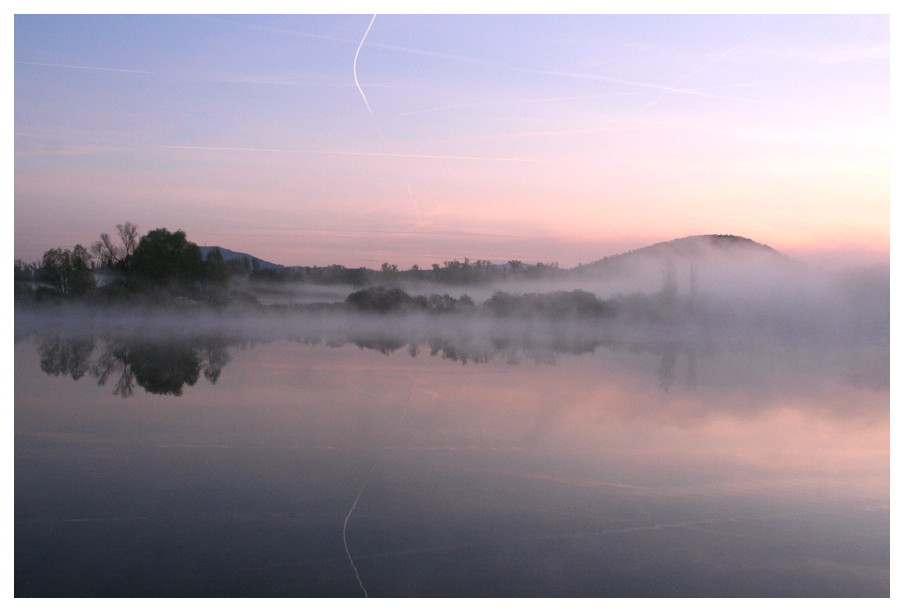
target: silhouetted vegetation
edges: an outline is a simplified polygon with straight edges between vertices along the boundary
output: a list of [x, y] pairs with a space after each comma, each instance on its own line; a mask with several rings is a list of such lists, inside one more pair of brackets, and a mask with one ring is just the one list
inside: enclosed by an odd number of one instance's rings
[[593, 293], [581, 290], [515, 295], [498, 291], [478, 309], [470, 297], [465, 294], [457, 299], [447, 295], [411, 296], [400, 288], [376, 286], [351, 293], [346, 299], [346, 304], [356, 311], [378, 313], [425, 312], [431, 314], [461, 313], [468, 314], [481, 312], [498, 317], [514, 317], [518, 318], [537, 317], [553, 319], [576, 318], [599, 318], [616, 316], [616, 308], [612, 302], [598, 299]]
[[183, 231], [169, 232], [164, 228], [153, 230], [141, 238], [132, 256], [131, 271], [137, 277], [159, 285], [175, 283], [187, 288], [201, 280], [205, 271], [198, 246], [187, 240]]
[[417, 264], [406, 270], [400, 269], [398, 265], [387, 262], [382, 263], [379, 269], [349, 268], [339, 265], [317, 267], [303, 266], [294, 266], [277, 269], [259, 270], [250, 275], [251, 282], [292, 283], [305, 283], [325, 285], [343, 284], [358, 287], [373, 285], [393, 286], [402, 283], [433, 283], [451, 285], [471, 285], [484, 284], [506, 280], [521, 279], [528, 280], [557, 277], [563, 274], [556, 263], [525, 264], [519, 261], [511, 261], [505, 264], [494, 264], [486, 260], [472, 261], [466, 257], [463, 261], [449, 260], [441, 264], [433, 264], [430, 269], [422, 269]]
[[[103, 307], [159, 307], [178, 312], [207, 311], [279, 316], [352, 314], [398, 316], [408, 313], [431, 316], [472, 316], [496, 319], [590, 320], [600, 322], [613, 320], [642, 326], [683, 325], [705, 326], [709, 331], [739, 324], [746, 329], [780, 329], [782, 333], [817, 329], [822, 333], [854, 329], [877, 338], [887, 335], [889, 317], [887, 271], [879, 271], [859, 283], [862, 274], [838, 280], [840, 286], [822, 300], [794, 289], [799, 285], [787, 272], [800, 273], [773, 249], [736, 236], [699, 236], [662, 243], [571, 270], [560, 270], [556, 264], [529, 265], [515, 259], [499, 265], [485, 260], [452, 260], [425, 270], [413, 265], [408, 271], [386, 261], [376, 270], [340, 266], [310, 267], [281, 267], [246, 254], [207, 246], [203, 251], [180, 230], [155, 229], [139, 237], [137, 226], [128, 222], [117, 226], [115, 235], [102, 234], [93, 246], [49, 249], [38, 263], [14, 262], [15, 307], [49, 309], [75, 303]], [[509, 292], [522, 280], [559, 278], [557, 285], [574, 287], [581, 274], [598, 274], [603, 267], [609, 272], [593, 278], [594, 286], [602, 286], [607, 300], [585, 290], [519, 293]], [[487, 296], [486, 286], [505, 279], [507, 285], [480, 304], [468, 297], [428, 291], [435, 283], [447, 287], [481, 286], [479, 291]], [[617, 293], [607, 284], [619, 274], [606, 275], [618, 269], [641, 280], [626, 285], [626, 294]], [[789, 296], [814, 297], [808, 307], [826, 316], [812, 317]], [[760, 284], [749, 286], [727, 273], [731, 270], [755, 272], [749, 277]], [[304, 288], [304, 284], [337, 286], [329, 288]], [[707, 267], [707, 256], [717, 264]]]
[[278, 266], [231, 250], [227, 259], [218, 247], [205, 247], [206, 254], [180, 230], [154, 229], [141, 236], [134, 222], [116, 225], [116, 234], [104, 233], [87, 250], [80, 244], [69, 250], [61, 247], [48, 250], [40, 262], [28, 263], [16, 259], [14, 276], [16, 304], [40, 301], [84, 301], [102, 304], [124, 303], [139, 304], [205, 304], [217, 307], [257, 305], [257, 299], [246, 289], [263, 291], [287, 284], [342, 285], [362, 288], [345, 302], [348, 307], [367, 312], [396, 312], [414, 309], [433, 313], [474, 311], [474, 303], [466, 296], [456, 299], [446, 295], [411, 296], [398, 288], [401, 283], [439, 283], [449, 285], [483, 284], [502, 280], [542, 278], [559, 274], [556, 263], [529, 265], [516, 260], [497, 265], [485, 260], [450, 260], [423, 270], [417, 264], [404, 271], [395, 264], [384, 262], [379, 269], [351, 268], [336, 264], [328, 266]]
[[127, 269], [132, 255], [135, 251], [139, 242], [137, 226], [130, 222], [117, 225], [117, 232], [120, 239], [120, 245], [115, 244], [107, 233], [101, 233], [99, 240], [92, 244], [91, 252], [97, 259], [101, 267], [112, 269]]
[[594, 318], [615, 316], [616, 310], [611, 303], [600, 299], [590, 292], [580, 290], [568, 291], [560, 291], [542, 294], [536, 293], [514, 295], [502, 292], [495, 293], [483, 306], [484, 310], [495, 316], [516, 317], [529, 317], [536, 316], [552, 318]]
[[351, 293], [346, 299], [346, 304], [360, 311], [383, 313], [398, 311], [410, 310], [414, 304], [413, 298], [401, 289], [378, 286]]
[[48, 250], [43, 256], [41, 266], [38, 272], [38, 279], [50, 286], [57, 296], [79, 296], [84, 295], [94, 288], [96, 284], [91, 270], [91, 259], [86, 249], [80, 245], [76, 245], [72, 250], [59, 248]]
[[89, 250], [77, 244], [73, 249], [56, 248], [46, 251], [40, 262], [28, 263], [16, 259], [14, 273], [16, 304], [36, 302], [71, 300], [101, 304], [126, 303], [137, 304], [194, 303], [221, 306], [233, 303], [256, 304], [256, 299], [246, 292], [229, 288], [230, 280], [247, 272], [241, 262], [225, 261], [218, 249], [214, 249], [202, 260], [199, 247], [188, 240], [182, 230], [171, 232], [164, 228], [155, 229], [138, 238], [138, 227], [129, 221], [117, 226], [118, 242], [104, 232]]
[[354, 292], [347, 297], [345, 303], [356, 311], [378, 313], [419, 311], [433, 314], [464, 313], [474, 312], [475, 306], [473, 300], [466, 294], [457, 299], [445, 294], [441, 295], [433, 294], [426, 296], [412, 296], [401, 289], [393, 287], [376, 286]]

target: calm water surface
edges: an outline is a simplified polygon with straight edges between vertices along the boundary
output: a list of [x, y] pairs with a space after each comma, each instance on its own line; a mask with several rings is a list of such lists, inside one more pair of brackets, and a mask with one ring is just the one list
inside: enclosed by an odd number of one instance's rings
[[340, 597], [471, 596], [730, 596], [888, 596], [889, 588], [888, 346], [681, 343], [535, 346], [498, 342], [477, 348], [442, 341], [348, 340], [241, 342], [213, 338], [158, 341], [91, 338], [25, 337], [15, 347], [15, 590], [17, 596], [297, 596]]

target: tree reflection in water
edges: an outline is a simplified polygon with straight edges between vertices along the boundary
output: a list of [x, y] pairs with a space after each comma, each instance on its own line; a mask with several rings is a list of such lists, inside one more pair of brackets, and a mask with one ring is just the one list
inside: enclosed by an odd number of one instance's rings
[[39, 340], [38, 346], [41, 370], [50, 375], [67, 375], [77, 380], [87, 373], [94, 377], [100, 386], [105, 386], [110, 380], [116, 380], [113, 387], [114, 395], [129, 397], [134, 393], [136, 384], [149, 393], [180, 396], [185, 385], [193, 386], [201, 375], [212, 384], [216, 383], [224, 366], [230, 361], [227, 339], [199, 338], [160, 341], [142, 340], [108, 340], [95, 358], [96, 339], [92, 338], [72, 338], [56, 337]]
[[115, 338], [76, 337], [63, 335], [37, 337], [41, 371], [51, 375], [65, 375], [77, 381], [89, 373], [102, 387], [112, 381], [115, 396], [130, 397], [139, 386], [149, 393], [180, 396], [185, 385], [192, 386], [202, 377], [214, 385], [230, 360], [229, 347], [284, 340], [301, 344], [339, 348], [349, 344], [388, 356], [404, 349], [413, 358], [426, 354], [462, 364], [484, 364], [496, 359], [513, 366], [525, 360], [538, 364], [555, 364], [558, 355], [634, 354], [652, 357], [656, 360], [643, 369], [655, 378], [661, 391], [669, 394], [676, 386], [691, 389], [698, 387], [707, 369], [715, 367], [724, 376], [736, 376], [730, 372], [742, 368], [751, 380], [811, 361], [813, 374], [834, 376], [849, 384], [883, 390], [889, 385], [888, 351], [868, 347], [860, 352], [848, 346], [841, 349], [801, 344], [794, 350], [758, 350], [748, 343], [683, 340], [620, 341], [574, 335], [526, 336], [509, 335], [477, 336], [470, 333], [447, 331], [422, 333], [344, 333], [338, 332], [279, 335], [264, 338], [239, 335], [210, 335], [152, 340], [147, 337]]
[[61, 338], [44, 339], [39, 342], [38, 349], [40, 356], [40, 367], [45, 373], [53, 375], [70, 375], [74, 381], [79, 379], [92, 368], [90, 359], [95, 347], [95, 342], [93, 338], [82, 338], [65, 340]]

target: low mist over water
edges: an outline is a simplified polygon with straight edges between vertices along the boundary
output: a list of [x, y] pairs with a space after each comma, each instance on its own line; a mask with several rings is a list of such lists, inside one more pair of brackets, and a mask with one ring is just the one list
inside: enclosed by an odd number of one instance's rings
[[[884, 368], [888, 356], [872, 347], [829, 352], [789, 346], [705, 347], [662, 345], [559, 346], [511, 344], [480, 353], [448, 342], [394, 343], [384, 336], [380, 340], [239, 342], [216, 340], [118, 341], [24, 340], [17, 345], [16, 589], [18, 595], [169, 596], [363, 596], [417, 596], [880, 596], [888, 594], [888, 381], [862, 373]], [[344, 542], [361, 579], [358, 585]]]
[[346, 285], [234, 277], [216, 300], [146, 295], [125, 300], [34, 301], [16, 309], [16, 596], [682, 597], [883, 597], [889, 594], [889, 296], [886, 270], [863, 269], [831, 274], [795, 263], [770, 249], [678, 241], [566, 271], [546, 271], [542, 278], [517, 277], [504, 269], [497, 280], [444, 283], [384, 269], [373, 283]]

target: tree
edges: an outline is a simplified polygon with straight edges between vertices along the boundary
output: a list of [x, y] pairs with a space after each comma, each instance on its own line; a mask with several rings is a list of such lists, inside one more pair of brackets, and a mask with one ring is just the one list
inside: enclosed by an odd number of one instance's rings
[[39, 274], [41, 280], [50, 284], [58, 295], [82, 295], [94, 288], [95, 282], [90, 266], [91, 257], [82, 245], [76, 245], [72, 250], [59, 248], [49, 250], [44, 253]]
[[102, 267], [112, 268], [120, 262], [123, 256], [121, 249], [115, 245], [107, 233], [101, 233], [99, 241], [94, 242], [91, 246], [91, 252], [98, 260]]
[[523, 262], [519, 260], [510, 260], [508, 263], [509, 275], [517, 277], [523, 276], [525, 268]]
[[125, 224], [117, 225], [117, 229], [122, 245], [122, 256], [121, 267], [129, 273], [132, 260], [132, 256], [137, 248], [138, 242], [138, 227], [133, 223], [127, 221]]
[[133, 254], [138, 244], [138, 228], [133, 222], [127, 222], [116, 226], [123, 246], [123, 257], [127, 257]]
[[137, 226], [130, 222], [116, 226], [121, 245], [116, 245], [108, 233], [100, 234], [100, 240], [93, 243], [90, 248], [91, 252], [98, 260], [101, 266], [109, 268], [118, 267], [125, 268], [136, 248], [138, 243], [137, 232]]
[[225, 261], [219, 248], [217, 247], [209, 251], [204, 262], [204, 276], [207, 281], [216, 284], [222, 284], [226, 282], [230, 275], [231, 268]]
[[27, 263], [22, 260], [17, 258], [15, 259], [14, 272], [14, 280], [17, 282], [24, 282], [36, 280], [36, 274], [40, 268], [40, 264], [35, 262]]
[[381, 286], [377, 286], [354, 292], [347, 296], [345, 302], [360, 311], [373, 311], [382, 313], [407, 309], [415, 303], [412, 297], [404, 291], [398, 288], [389, 288]]
[[128, 259], [128, 265], [134, 274], [156, 284], [165, 284], [173, 281], [187, 286], [201, 279], [203, 274], [203, 262], [200, 249], [196, 244], [188, 241], [183, 231], [170, 232], [164, 228], [159, 228], [149, 232], [141, 238], [133, 253]]

